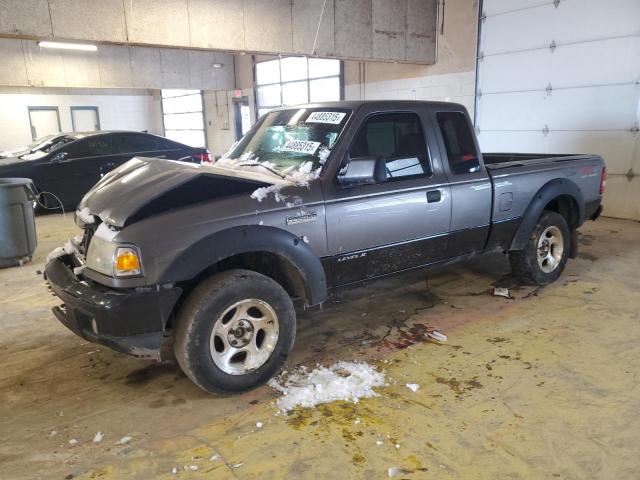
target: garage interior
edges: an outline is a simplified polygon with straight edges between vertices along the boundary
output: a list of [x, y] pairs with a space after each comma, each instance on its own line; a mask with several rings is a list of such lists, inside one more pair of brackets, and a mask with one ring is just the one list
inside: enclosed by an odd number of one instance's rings
[[[132, 358], [77, 337], [57, 322], [50, 310], [59, 303], [42, 278], [49, 252], [79, 233], [71, 211], [36, 216], [37, 247], [29, 263], [0, 270], [0, 361], [0, 477], [10, 479], [61, 478], [341, 478], [536, 479], [637, 479], [640, 393], [636, 377], [640, 367], [640, 136], [640, 4], [635, 0], [278, 0], [84, 0], [0, 0], [0, 151], [10, 151], [49, 134], [101, 130], [144, 131], [208, 150], [218, 159], [270, 109], [286, 105], [338, 100], [417, 100], [455, 102], [467, 107], [482, 151], [602, 155], [608, 169], [602, 217], [579, 228], [579, 252], [556, 282], [542, 287], [520, 284], [511, 277], [508, 257], [496, 252], [465, 263], [378, 280], [334, 295], [319, 308], [299, 309], [296, 343], [283, 369], [364, 361], [385, 373], [386, 384], [370, 398], [326, 403], [282, 413], [274, 405], [282, 393], [268, 385], [237, 395], [210, 395], [197, 388], [172, 361], [160, 363]], [[94, 46], [86, 51], [43, 47], [45, 41]], [[434, 329], [448, 338], [440, 343], [424, 335]], [[508, 288], [508, 298], [495, 295], [496, 288]]]

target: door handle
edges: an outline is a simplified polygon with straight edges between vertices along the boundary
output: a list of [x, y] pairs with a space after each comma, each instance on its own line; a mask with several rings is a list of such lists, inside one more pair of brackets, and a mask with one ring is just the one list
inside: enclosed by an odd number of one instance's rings
[[435, 203], [440, 201], [441, 199], [441, 191], [439, 190], [431, 190], [433, 191], [429, 191], [426, 193], [427, 197], [427, 202], [430, 203]]

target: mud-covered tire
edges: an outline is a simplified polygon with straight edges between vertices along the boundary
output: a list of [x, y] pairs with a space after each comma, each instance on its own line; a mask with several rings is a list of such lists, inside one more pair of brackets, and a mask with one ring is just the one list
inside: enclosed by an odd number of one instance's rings
[[[294, 343], [296, 330], [296, 318], [293, 304], [288, 294], [278, 283], [266, 276], [249, 270], [230, 270], [218, 274], [204, 281], [190, 293], [179, 312], [174, 333], [174, 352], [179, 365], [186, 375], [198, 386], [209, 393], [235, 394], [249, 390], [263, 384], [276, 374], [285, 361]], [[246, 350], [245, 355], [246, 371], [242, 362], [233, 362], [234, 356], [242, 357], [242, 348]], [[230, 342], [248, 342], [241, 348], [232, 347]], [[262, 340], [265, 350], [261, 351], [257, 344], [262, 330]], [[272, 322], [267, 321], [275, 314], [275, 337]], [[245, 338], [251, 331], [253, 335], [249, 340]], [[241, 329], [243, 337], [235, 337]], [[233, 354], [228, 362], [226, 353]], [[268, 330], [259, 328], [269, 324]], [[267, 358], [258, 367], [257, 362]], [[261, 310], [252, 310], [256, 306]]]
[[[562, 273], [566, 265], [569, 256], [571, 245], [571, 232], [564, 217], [556, 212], [544, 211], [530, 235], [526, 245], [522, 250], [509, 251], [509, 257], [513, 275], [523, 282], [538, 285], [546, 285], [556, 280]], [[544, 259], [542, 253], [546, 253]]]

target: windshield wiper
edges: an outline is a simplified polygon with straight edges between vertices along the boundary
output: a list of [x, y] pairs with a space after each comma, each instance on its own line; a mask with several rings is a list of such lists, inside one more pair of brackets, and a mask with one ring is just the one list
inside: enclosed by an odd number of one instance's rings
[[283, 179], [286, 179], [286, 176], [275, 170], [261, 163], [257, 162], [248, 162], [244, 163], [237, 164], [240, 166], [259, 166], [278, 176]]

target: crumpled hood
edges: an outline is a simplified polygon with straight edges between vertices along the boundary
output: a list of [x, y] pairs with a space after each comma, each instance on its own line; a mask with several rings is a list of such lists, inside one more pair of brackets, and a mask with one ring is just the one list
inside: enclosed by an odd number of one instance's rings
[[122, 227], [148, 217], [194, 204], [241, 194], [249, 195], [256, 189], [281, 182], [276, 176], [252, 171], [238, 170], [153, 158], [143, 158], [135, 157], [103, 177], [84, 197], [78, 207], [79, 210], [87, 208], [90, 214], [96, 215], [109, 224], [118, 227]]

